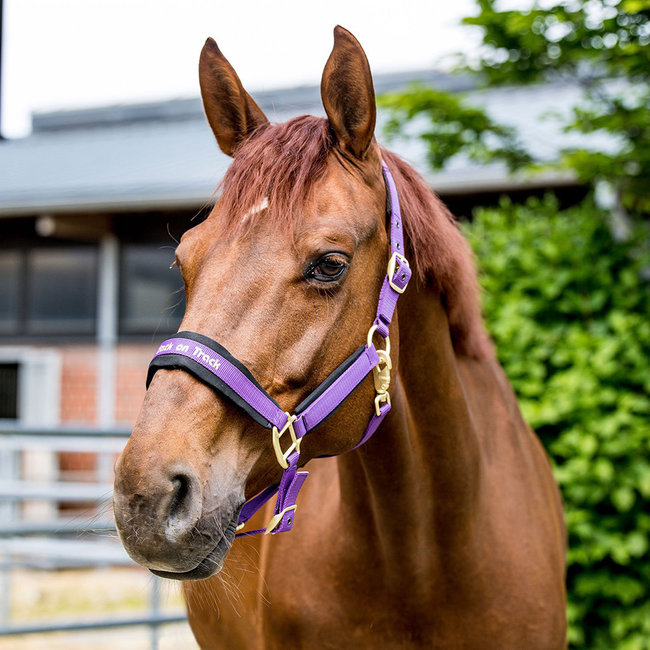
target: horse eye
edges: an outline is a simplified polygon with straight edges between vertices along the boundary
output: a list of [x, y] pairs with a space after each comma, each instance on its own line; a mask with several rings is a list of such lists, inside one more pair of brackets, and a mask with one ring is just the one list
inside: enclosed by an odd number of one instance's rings
[[332, 282], [337, 280], [343, 275], [347, 268], [348, 262], [346, 258], [339, 254], [335, 255], [331, 254], [327, 254], [322, 257], [310, 265], [305, 275], [309, 279], [313, 279], [322, 282]]

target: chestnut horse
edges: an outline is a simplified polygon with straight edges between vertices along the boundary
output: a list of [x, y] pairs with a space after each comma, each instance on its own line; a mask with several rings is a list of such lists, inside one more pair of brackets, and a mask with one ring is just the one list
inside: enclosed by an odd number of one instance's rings
[[[375, 410], [375, 388], [369, 375], [326, 422], [304, 437], [298, 461], [311, 470], [299, 499], [293, 531], [233, 540], [243, 502], [280, 481], [281, 473], [268, 431], [233, 402], [181, 368], [156, 371], [130, 439], [116, 466], [114, 506], [119, 535], [132, 558], [158, 575], [182, 580], [190, 624], [201, 648], [393, 648], [554, 649], [566, 646], [564, 571], [565, 537], [561, 500], [542, 446], [524, 420], [483, 328], [471, 253], [452, 217], [418, 175], [397, 156], [379, 147], [373, 136], [377, 109], [369, 66], [361, 46], [347, 30], [336, 27], [334, 47], [322, 76], [321, 93], [327, 118], [303, 117], [271, 126], [213, 40], [208, 38], [200, 57], [199, 72], [205, 112], [221, 150], [234, 157], [209, 218], [184, 234], [175, 254], [185, 283], [187, 306], [181, 328], [216, 340], [253, 373], [261, 388], [289, 413], [365, 341], [375, 315], [389, 251], [382, 159], [393, 174], [402, 208], [406, 250], [413, 276], [390, 326], [392, 409], [372, 439], [353, 452]], [[255, 527], [270, 519], [268, 507], [248, 522]]]

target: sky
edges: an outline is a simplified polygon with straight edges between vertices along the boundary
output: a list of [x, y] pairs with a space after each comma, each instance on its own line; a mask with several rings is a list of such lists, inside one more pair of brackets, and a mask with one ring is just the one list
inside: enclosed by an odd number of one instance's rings
[[470, 27], [459, 27], [461, 17], [475, 13], [475, 0], [330, 0], [323, 2], [304, 0], [77, 0], [5, 0], [1, 133], [7, 137], [19, 137], [29, 134], [31, 113], [41, 111], [194, 96], [199, 94], [197, 70], [198, 56], [207, 36], [213, 37], [238, 73], [245, 87], [254, 95], [255, 91], [306, 84], [317, 84], [332, 47], [334, 25], [340, 24], [348, 29], [362, 42], [374, 73], [448, 67], [451, 53], [473, 49], [476, 41]]

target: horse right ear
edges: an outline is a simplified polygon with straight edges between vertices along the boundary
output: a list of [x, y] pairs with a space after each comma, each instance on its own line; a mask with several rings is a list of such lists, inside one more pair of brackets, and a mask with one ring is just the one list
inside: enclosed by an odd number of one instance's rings
[[208, 120], [220, 148], [225, 154], [232, 156], [236, 150], [251, 134], [258, 127], [268, 123], [267, 117], [243, 87], [238, 76], [213, 39], [208, 38], [201, 52], [199, 63], [199, 75], [201, 92], [204, 109]]
[[376, 110], [374, 89], [369, 65], [365, 54], [360, 44], [352, 34], [341, 26], [337, 26], [334, 31], [334, 47], [326, 64], [321, 81], [321, 98], [334, 135], [339, 146], [343, 151], [359, 159], [363, 158], [372, 141], [376, 119]]

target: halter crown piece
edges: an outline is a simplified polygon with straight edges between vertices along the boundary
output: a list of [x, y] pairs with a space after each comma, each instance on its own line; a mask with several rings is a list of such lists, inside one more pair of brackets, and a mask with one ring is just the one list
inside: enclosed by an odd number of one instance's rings
[[[298, 471], [301, 439], [330, 417], [372, 371], [376, 394], [374, 401], [375, 411], [361, 439], [354, 450], [371, 438], [391, 408], [389, 391], [391, 366], [389, 328], [399, 296], [404, 292], [412, 273], [404, 253], [403, 228], [398, 196], [394, 180], [386, 164], [382, 160], [382, 168], [387, 190], [387, 215], [390, 225], [390, 259], [379, 297], [376, 317], [368, 333], [366, 344], [359, 348], [338, 367], [290, 413], [284, 412], [280, 406], [260, 385], [248, 369], [217, 342], [198, 333], [183, 331], [161, 343], [150, 364], [147, 379], [147, 389], [157, 369], [182, 369], [229, 399], [258, 423], [272, 431], [273, 448], [283, 472], [279, 485], [269, 487], [245, 503], [240, 512], [236, 536], [285, 532], [292, 528], [295, 515], [297, 495], [308, 475], [308, 471]], [[273, 515], [266, 528], [247, 531], [241, 530], [249, 519], [276, 493], [277, 497]], [[384, 349], [376, 349], [373, 340], [375, 333], [384, 339]], [[283, 451], [281, 441], [287, 433], [289, 437], [289, 446]]]

